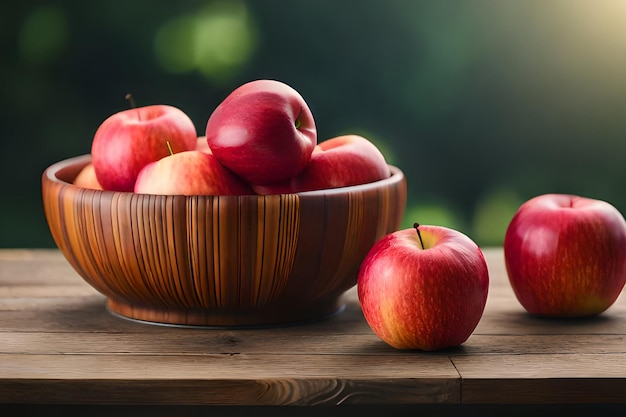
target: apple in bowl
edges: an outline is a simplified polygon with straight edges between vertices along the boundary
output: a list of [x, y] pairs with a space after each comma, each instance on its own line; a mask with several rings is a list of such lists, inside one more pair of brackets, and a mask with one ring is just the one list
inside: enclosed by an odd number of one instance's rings
[[194, 123], [183, 111], [173, 106], [160, 104], [128, 109], [115, 113], [104, 120], [97, 129], [93, 137], [91, 151], [92, 161], [98, 181], [104, 189], [114, 191], [122, 191], [133, 192], [138, 172], [146, 165], [167, 156], [172, 152], [179, 152], [195, 149], [197, 145], [197, 135]]
[[255, 193], [244, 181], [223, 167], [211, 153], [204, 150], [193, 150], [175, 153], [150, 163], [142, 168], [137, 177], [133, 191], [138, 194], [183, 195], [250, 195]]
[[228, 169], [249, 183], [263, 185], [284, 181], [292, 177], [302, 170], [308, 162], [317, 142], [317, 132], [312, 112], [303, 97], [295, 89], [284, 83], [276, 80], [261, 79], [248, 82], [235, 89], [212, 112], [206, 125], [206, 138], [208, 146], [220, 162]]
[[80, 187], [94, 189], [103, 189], [97, 178], [93, 164], [90, 162], [82, 168], [78, 174], [73, 181], [73, 184]]
[[348, 134], [335, 137], [322, 141], [314, 148], [309, 161], [299, 173], [285, 181], [280, 183], [265, 185], [252, 185], [253, 189], [259, 194], [290, 193], [333, 188], [369, 183], [389, 177], [391, 174], [389, 166], [383, 154], [374, 143], [362, 136], [353, 134]]

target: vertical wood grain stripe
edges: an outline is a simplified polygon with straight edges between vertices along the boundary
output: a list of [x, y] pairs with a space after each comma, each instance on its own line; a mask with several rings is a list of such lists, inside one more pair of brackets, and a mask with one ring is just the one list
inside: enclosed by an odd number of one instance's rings
[[[281, 195], [277, 198], [265, 198], [264, 200], [272, 202], [271, 208], [278, 227], [274, 229], [268, 228], [266, 233], [267, 237], [264, 243], [270, 243], [267, 238], [272, 238], [273, 242], [270, 246], [275, 248], [275, 258], [273, 268], [265, 273], [263, 279], [272, 283], [268, 286], [260, 286], [264, 290], [262, 299], [264, 304], [268, 304], [273, 300], [281, 297], [289, 281], [292, 274], [296, 248], [299, 237], [298, 231], [301, 220], [299, 212], [299, 196], [291, 194], [287, 195]], [[276, 236], [272, 235], [276, 232]]]

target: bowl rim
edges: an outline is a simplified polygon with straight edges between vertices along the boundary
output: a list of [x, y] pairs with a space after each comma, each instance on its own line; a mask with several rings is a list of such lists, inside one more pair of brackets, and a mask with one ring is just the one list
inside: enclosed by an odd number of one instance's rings
[[[403, 171], [398, 167], [394, 165], [388, 164], [391, 172], [390, 176], [380, 180], [367, 183], [348, 186], [291, 193], [279, 193], [270, 195], [282, 195], [323, 196], [353, 192], [358, 191], [365, 191], [374, 188], [378, 188], [392, 185], [403, 181], [405, 177]], [[59, 171], [75, 166], [82, 165], [81, 169], [86, 165], [91, 162], [91, 154], [83, 154], [58, 161], [48, 166], [44, 171], [43, 175], [48, 181], [63, 185], [87, 190], [88, 188], [81, 187], [61, 179], [57, 175]], [[132, 192], [106, 190], [88, 189], [97, 193], [106, 193], [135, 194]], [[205, 197], [234, 197], [231, 195], [205, 195]], [[248, 194], [252, 196], [266, 197], [269, 195], [255, 194]], [[151, 195], [166, 196], [162, 194], [149, 194]]]

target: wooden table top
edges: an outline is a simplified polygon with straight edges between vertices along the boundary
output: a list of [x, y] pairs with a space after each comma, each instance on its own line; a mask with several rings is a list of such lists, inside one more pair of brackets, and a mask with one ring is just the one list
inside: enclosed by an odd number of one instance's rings
[[372, 332], [363, 318], [354, 288], [345, 294], [346, 309], [336, 316], [313, 323], [275, 328], [226, 330], [170, 327], [135, 322], [114, 316], [105, 309], [105, 298], [85, 283], [56, 249], [0, 249], [0, 404], [189, 404], [222, 406], [235, 405], [408, 404], [521, 404], [626, 403], [626, 298], [622, 296], [608, 311], [593, 319], [539, 319], [526, 314], [514, 296], [507, 280], [501, 248], [486, 248], [484, 252], [490, 269], [490, 291], [484, 316], [472, 336], [460, 347], [438, 352], [398, 351], [386, 345]]

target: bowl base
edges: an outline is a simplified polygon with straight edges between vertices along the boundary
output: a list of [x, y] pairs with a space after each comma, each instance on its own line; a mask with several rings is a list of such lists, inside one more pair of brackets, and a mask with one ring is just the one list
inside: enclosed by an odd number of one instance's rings
[[295, 310], [289, 310], [289, 317], [285, 317], [284, 309], [259, 309], [245, 312], [241, 311], [226, 312], [222, 310], [204, 309], [183, 309], [161, 308], [131, 304], [108, 298], [106, 307], [109, 312], [117, 317], [135, 322], [146, 324], [173, 327], [220, 329], [263, 328], [272, 327], [280, 327], [306, 324], [323, 320], [341, 313], [345, 308], [345, 304], [341, 303], [339, 299]]

